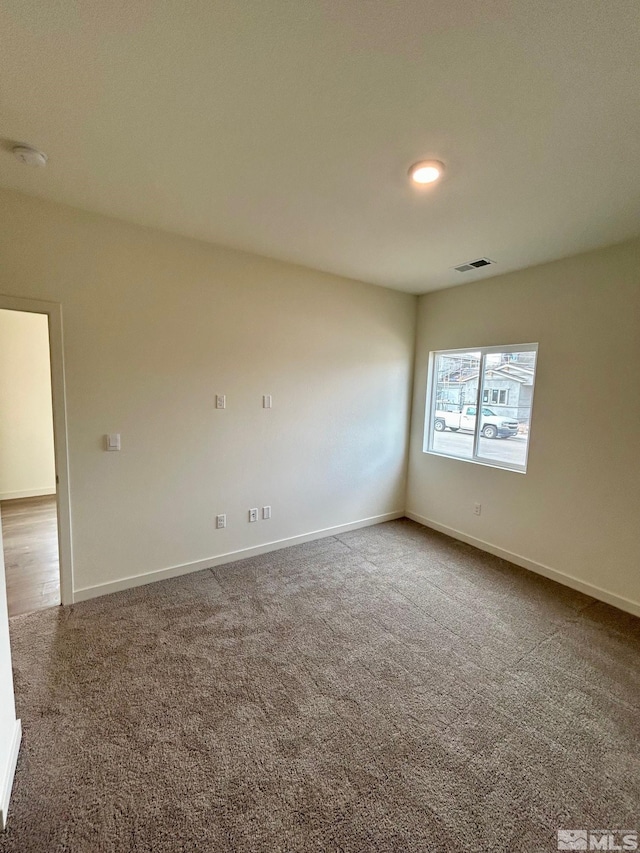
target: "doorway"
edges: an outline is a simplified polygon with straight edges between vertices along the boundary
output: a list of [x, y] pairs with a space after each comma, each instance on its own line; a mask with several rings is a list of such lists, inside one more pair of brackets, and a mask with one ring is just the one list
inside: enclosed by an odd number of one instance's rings
[[60, 574], [59, 569], [51, 374], [48, 318], [43, 314], [0, 309], [0, 516], [2, 527], [9, 617], [60, 604]]
[[0, 296], [0, 521], [2, 532], [8, 612], [9, 617], [72, 602], [71, 542], [68, 483], [61, 312], [59, 304]]

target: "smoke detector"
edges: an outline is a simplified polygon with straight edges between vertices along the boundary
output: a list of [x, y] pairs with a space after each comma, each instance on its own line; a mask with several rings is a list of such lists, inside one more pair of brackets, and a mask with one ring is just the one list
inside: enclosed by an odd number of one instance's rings
[[45, 167], [48, 159], [46, 154], [30, 146], [24, 145], [15, 145], [12, 150], [15, 157], [24, 164], [34, 167]]

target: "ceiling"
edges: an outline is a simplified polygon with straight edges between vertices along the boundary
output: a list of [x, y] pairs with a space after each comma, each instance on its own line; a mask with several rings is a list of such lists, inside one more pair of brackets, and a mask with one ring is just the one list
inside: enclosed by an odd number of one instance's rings
[[[640, 233], [640, 8], [636, 0], [334, 0], [14, 0], [2, 0], [0, 18], [0, 185], [120, 218], [415, 293], [458, 284], [619, 241]], [[409, 185], [406, 169], [416, 160], [432, 158], [446, 162], [446, 178], [422, 192]], [[22, 166], [7, 150], [14, 141], [31, 143], [50, 155], [46, 170]], [[498, 263], [484, 270], [460, 274], [450, 268], [485, 255]]]

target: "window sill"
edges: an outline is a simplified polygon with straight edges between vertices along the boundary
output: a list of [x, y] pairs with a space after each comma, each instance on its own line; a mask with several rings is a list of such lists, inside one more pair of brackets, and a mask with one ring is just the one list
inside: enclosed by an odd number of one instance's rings
[[511, 465], [507, 462], [499, 463], [478, 458], [469, 458], [427, 449], [423, 449], [423, 453], [432, 456], [443, 458], [452, 459], [457, 461], [479, 465], [484, 467], [495, 468], [501, 470], [509, 471], [526, 475], [527, 467]]

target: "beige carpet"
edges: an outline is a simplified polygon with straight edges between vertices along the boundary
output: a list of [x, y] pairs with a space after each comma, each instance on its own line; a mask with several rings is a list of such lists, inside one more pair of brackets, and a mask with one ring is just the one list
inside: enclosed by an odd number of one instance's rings
[[640, 778], [640, 621], [500, 560], [401, 520], [80, 604], [11, 620], [17, 699], [25, 733], [6, 833], [0, 837], [1, 853], [82, 853], [198, 851], [438, 851], [556, 851], [556, 828], [639, 828]]

